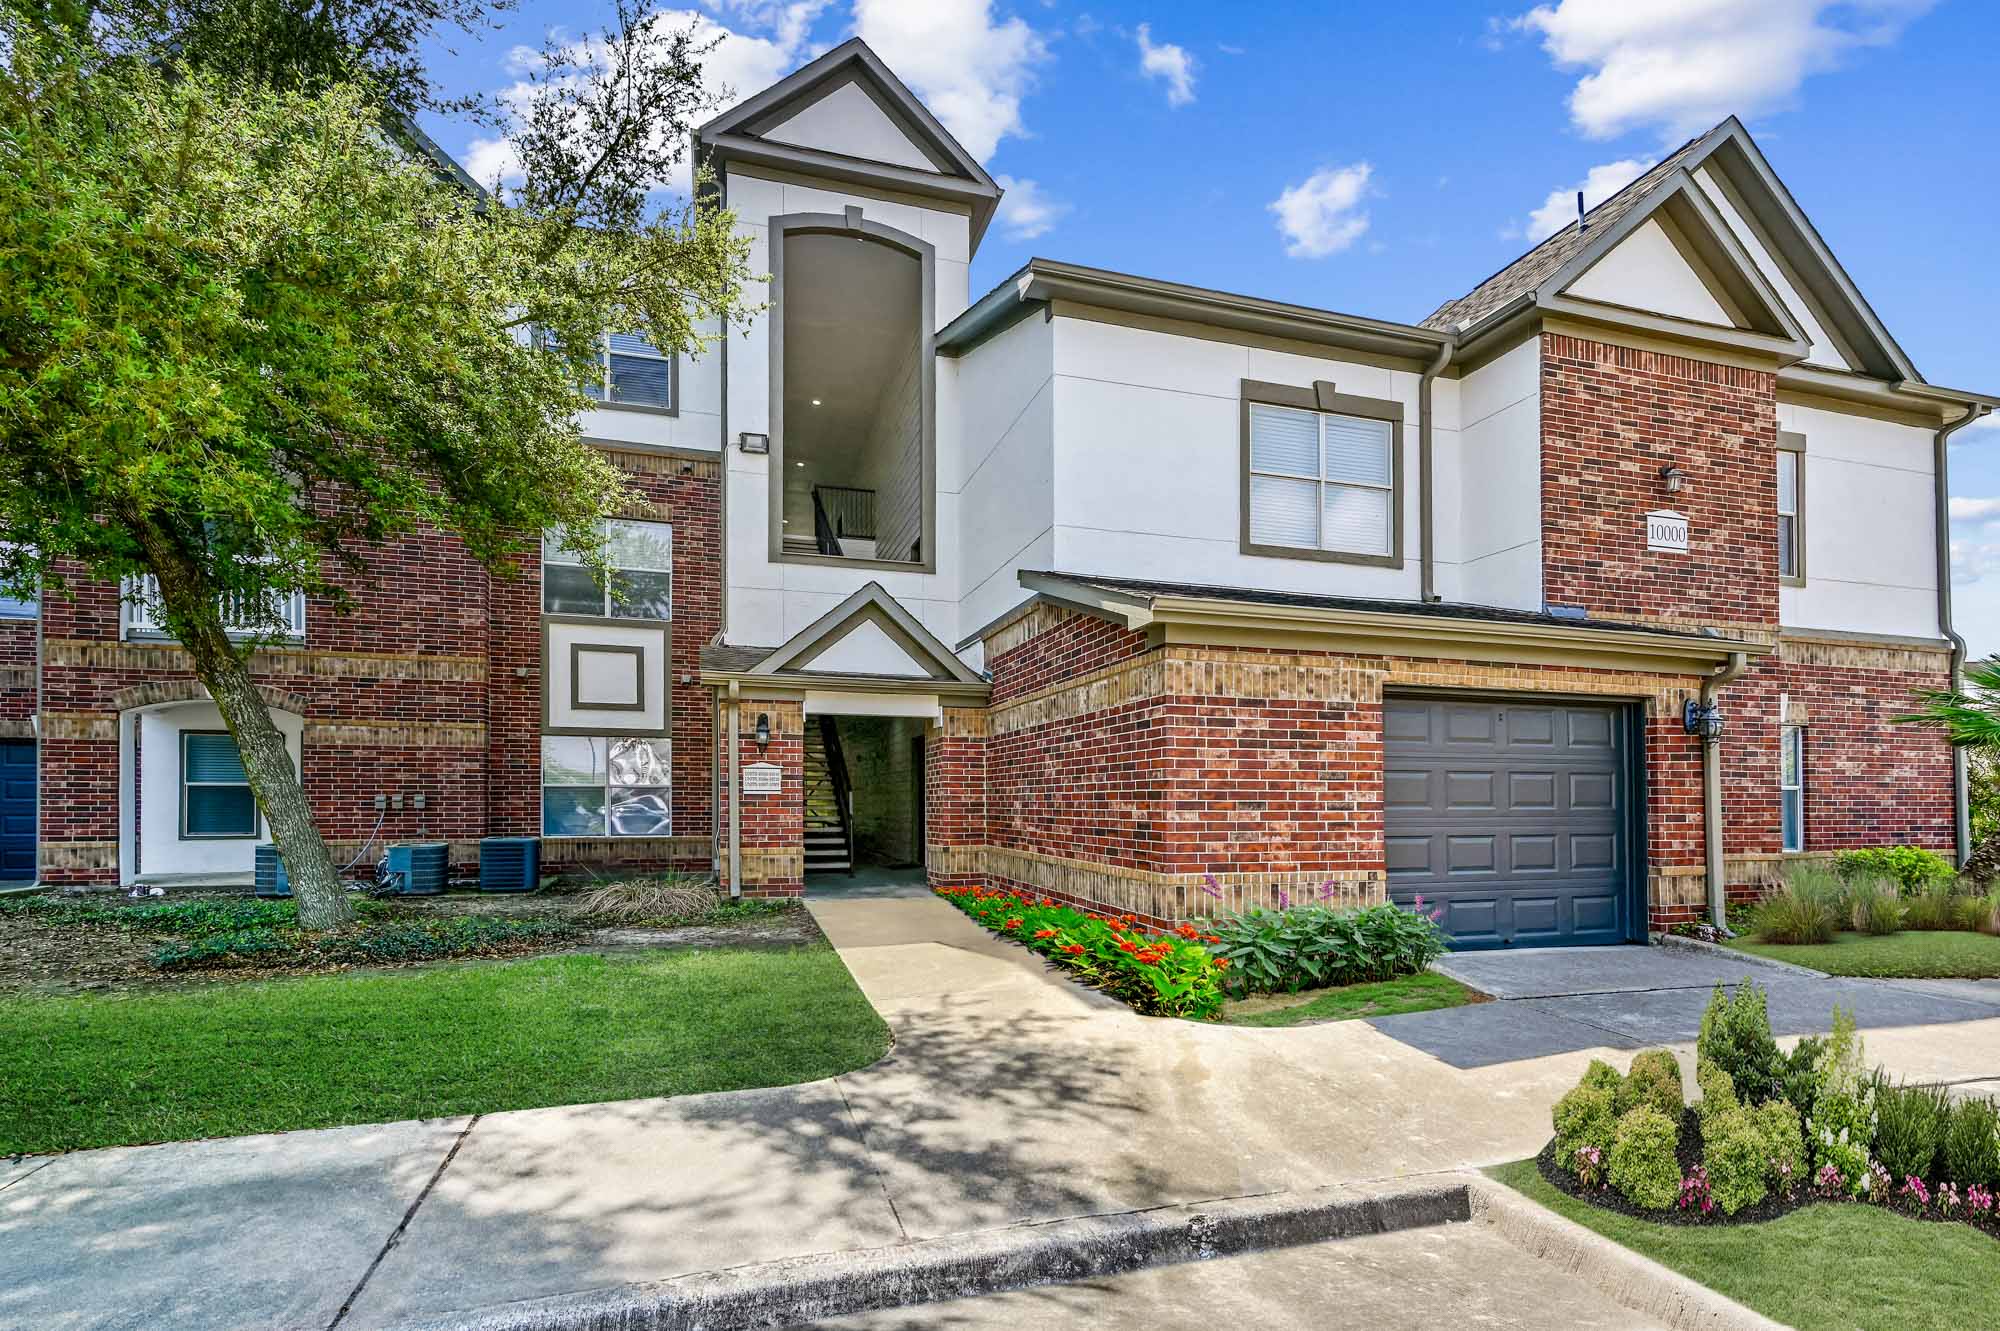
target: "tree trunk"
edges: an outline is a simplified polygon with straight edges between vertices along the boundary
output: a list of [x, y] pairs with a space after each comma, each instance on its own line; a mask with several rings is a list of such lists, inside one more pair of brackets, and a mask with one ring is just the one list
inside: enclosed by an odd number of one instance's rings
[[252, 679], [246, 658], [229, 638], [222, 621], [217, 595], [195, 561], [157, 527], [133, 524], [157, 578], [166, 621], [192, 659], [195, 673], [207, 688], [238, 748], [248, 782], [284, 863], [301, 928], [323, 931], [354, 922], [356, 916], [313, 819], [301, 782], [284, 741]]

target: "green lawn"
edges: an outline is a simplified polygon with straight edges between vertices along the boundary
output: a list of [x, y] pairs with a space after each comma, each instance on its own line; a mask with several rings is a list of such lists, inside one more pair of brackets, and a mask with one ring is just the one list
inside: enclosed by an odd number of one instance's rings
[[668, 951], [628, 958], [575, 954], [396, 973], [345, 974], [113, 995], [18, 998], [0, 1001], [0, 1156], [797, 1083], [863, 1067], [886, 1052], [890, 1035], [833, 950], [822, 944], [792, 949]]
[[1859, 1204], [1818, 1204], [1767, 1223], [1701, 1227], [1662, 1225], [1604, 1211], [1571, 1198], [1546, 1183], [1531, 1159], [1497, 1167], [1487, 1173], [1544, 1206], [1799, 1331], [1951, 1331], [1991, 1325], [2000, 1291], [2000, 1243], [1963, 1225], [1925, 1223]]
[[[1335, 1020], [1383, 1016], [1458, 1006], [1473, 1000], [1476, 993], [1456, 981], [1434, 972], [1424, 972], [1387, 981], [1354, 985], [1291, 996], [1261, 996], [1243, 1003], [1228, 1004], [1223, 1017], [1227, 1024], [1260, 1027], [1276, 1027]], [[1291, 998], [1303, 1000], [1286, 1006], [1272, 1006]]]
[[1843, 931], [1829, 944], [1782, 945], [1734, 939], [1726, 946], [1842, 976], [1926, 978], [1977, 978], [2000, 977], [2000, 937], [1976, 932], [1907, 930], [1881, 937]]

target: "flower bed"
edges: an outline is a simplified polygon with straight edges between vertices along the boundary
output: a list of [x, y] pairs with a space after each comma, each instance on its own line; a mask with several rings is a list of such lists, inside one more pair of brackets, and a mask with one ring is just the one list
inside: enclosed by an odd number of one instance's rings
[[1034, 950], [1087, 983], [1147, 1014], [1215, 1020], [1224, 1003], [1221, 979], [1229, 962], [1211, 955], [1203, 943], [1213, 937], [1186, 923], [1171, 933], [1154, 933], [1139, 926], [1135, 915], [1107, 916], [1056, 904], [1053, 900], [982, 887], [938, 888], [934, 890], [983, 925]]
[[1936, 1087], [1889, 1085], [1880, 1070], [1868, 1071], [1852, 1017], [1836, 1008], [1832, 1036], [1805, 1038], [1787, 1055], [1771, 1037], [1763, 992], [1747, 981], [1730, 998], [1718, 985], [1702, 1024], [1697, 1050], [1698, 1100], [1685, 1104], [1679, 1065], [1666, 1049], [1641, 1052], [1626, 1075], [1597, 1060], [1553, 1109], [1554, 1138], [1537, 1159], [1542, 1177], [1561, 1192], [1605, 1209], [1658, 1222], [1690, 1224], [1758, 1222], [1823, 1201], [1872, 1204], [1918, 1219], [1962, 1222], [2000, 1238], [2000, 1106], [1979, 1098], [1954, 1103]]
[[[1330, 906], [1337, 887], [1331, 881], [1322, 887], [1316, 900], [1293, 902], [1283, 888], [1277, 890], [1278, 909], [1255, 907], [1198, 921], [1198, 928], [1217, 957], [1230, 963], [1223, 984], [1231, 997], [1303, 991], [1387, 980], [1422, 972], [1447, 949], [1440, 908], [1426, 909], [1421, 894], [1410, 911], [1390, 902], [1358, 908]], [[1223, 895], [1211, 874], [1202, 890], [1216, 900]]]

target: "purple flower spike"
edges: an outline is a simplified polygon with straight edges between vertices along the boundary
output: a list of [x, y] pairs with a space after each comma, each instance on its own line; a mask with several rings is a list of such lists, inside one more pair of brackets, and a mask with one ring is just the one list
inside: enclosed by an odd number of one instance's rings
[[1336, 893], [1336, 885], [1334, 880], [1328, 879], [1322, 885], [1319, 896], [1322, 901], [1333, 899]]
[[1276, 890], [1276, 896], [1280, 909], [1289, 909], [1291, 905], [1291, 899], [1287, 890], [1279, 886]]
[[1206, 873], [1204, 877], [1204, 883], [1201, 889], [1209, 897], [1220, 900], [1224, 895], [1213, 873]]

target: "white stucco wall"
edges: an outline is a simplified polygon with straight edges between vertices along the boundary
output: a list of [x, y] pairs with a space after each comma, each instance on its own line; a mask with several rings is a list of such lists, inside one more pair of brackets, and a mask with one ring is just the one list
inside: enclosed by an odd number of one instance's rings
[[1540, 470], [1540, 339], [1532, 337], [1462, 377], [1457, 386], [1461, 425], [1454, 481], [1459, 500], [1454, 510], [1463, 562], [1456, 568], [1456, 591], [1439, 588], [1446, 598], [1470, 603], [1538, 611], [1543, 607]]
[[721, 353], [718, 347], [701, 354], [680, 356], [678, 368], [679, 407], [675, 415], [607, 405], [583, 412], [578, 423], [583, 438], [602, 442], [714, 452], [719, 447], [721, 428]]
[[[142, 711], [133, 717], [138, 749], [138, 872], [144, 876], [183, 874], [250, 874], [254, 869], [255, 846], [270, 840], [260, 817], [260, 835], [254, 840], [181, 840], [180, 833], [181, 734], [185, 731], [218, 731], [226, 729], [217, 708], [209, 702], [191, 702]], [[300, 761], [303, 719], [293, 714], [272, 710], [271, 717], [284, 736], [295, 766]], [[129, 773], [130, 753], [125, 757]]]
[[[727, 640], [732, 643], [771, 646], [784, 641], [870, 581], [877, 581], [941, 639], [954, 642], [959, 633], [959, 498], [956, 474], [946, 467], [946, 421], [955, 413], [954, 380], [941, 361], [937, 380], [938, 462], [936, 573], [774, 562], [770, 557], [769, 457], [743, 454], [733, 443], [742, 432], [769, 433], [769, 325], [767, 312], [730, 340], [728, 355], [727, 426], [731, 442], [727, 457]], [[935, 326], [942, 328], [968, 304], [969, 215], [730, 170], [724, 181], [727, 203], [736, 215], [738, 230], [752, 240], [751, 268], [770, 271], [769, 218], [784, 213], [843, 213], [848, 206], [861, 207], [864, 217], [927, 241], [935, 250]], [[745, 289], [749, 305], [768, 303], [768, 286], [758, 282]]]
[[1054, 325], [1032, 313], [962, 357], [939, 362], [940, 385], [952, 381], [954, 410], [940, 419], [940, 456], [948, 483], [960, 491], [961, 636], [980, 628], [1029, 595], [1018, 583], [1019, 570], [1054, 568]]
[[1937, 638], [1939, 634], [1936, 595], [1933, 435], [1925, 428], [1780, 401], [1777, 408], [1779, 429], [1806, 435], [1804, 472], [1805, 586], [1780, 588], [1780, 617], [1782, 626]]
[[[1061, 571], [1365, 597], [1413, 600], [1419, 594], [1417, 373], [1102, 322], [1059, 311], [1055, 321], [1054, 557]], [[1318, 380], [1332, 381], [1340, 392], [1403, 402], [1403, 565], [1393, 568], [1244, 554], [1240, 547], [1241, 462], [1239, 382], [1245, 378], [1308, 387]]]
[[1648, 219], [1595, 263], [1566, 290], [1571, 296], [1727, 327], [1734, 322], [1682, 256], [1656, 219]]
[[1809, 364], [1839, 369], [1851, 368], [1756, 233], [1737, 210], [1715, 175], [1713, 167], [1705, 164], [1694, 173], [1694, 179], [1740, 241], [1764, 277], [1779, 294], [1789, 311], [1806, 332], [1812, 348], [1805, 359]]
[[797, 114], [761, 133], [765, 139], [926, 171], [936, 171], [935, 166], [857, 83], [848, 83], [800, 110]]

